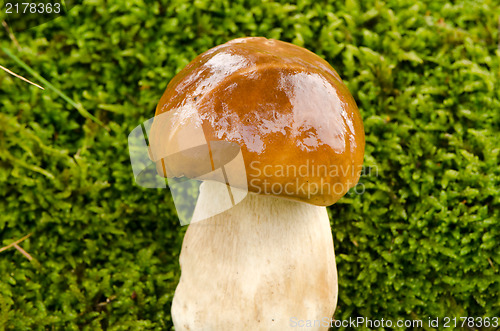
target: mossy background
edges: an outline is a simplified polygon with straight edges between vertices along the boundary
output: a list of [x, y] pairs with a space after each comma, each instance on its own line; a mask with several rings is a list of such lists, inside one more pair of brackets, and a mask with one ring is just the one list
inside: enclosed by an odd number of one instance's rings
[[[135, 185], [128, 155], [127, 136], [132, 129], [154, 115], [155, 106], [170, 79], [199, 53], [236, 37], [261, 36], [292, 42], [312, 50], [330, 62], [348, 85], [360, 108], [366, 131], [365, 166], [377, 169], [361, 178], [365, 194], [351, 193], [330, 208], [339, 274], [339, 301], [335, 319], [363, 316], [373, 319], [427, 319], [431, 317], [500, 316], [500, 172], [499, 168], [500, 134], [500, 3], [496, 1], [443, 2], [439, 1], [301, 1], [297, 4], [251, 1], [150, 1], [86, 0], [63, 17], [29, 30], [14, 33], [17, 43], [0, 26], [0, 44], [105, 124], [105, 128], [88, 119], [52, 90], [40, 90], [0, 70], [0, 248], [30, 233], [31, 237], [20, 244], [34, 259], [30, 261], [13, 247], [0, 253], [0, 330], [172, 330], [170, 303], [180, 274], [178, 256], [185, 227], [180, 228], [168, 190], [144, 189]], [[39, 81], [0, 49], [0, 64], [34, 81]]]

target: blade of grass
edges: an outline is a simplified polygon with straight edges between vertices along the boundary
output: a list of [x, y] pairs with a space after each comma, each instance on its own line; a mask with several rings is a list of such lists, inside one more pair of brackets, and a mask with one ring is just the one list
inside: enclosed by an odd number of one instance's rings
[[30, 232], [29, 234], [8, 245], [4, 247], [0, 248], [0, 252], [1, 252], [10, 248], [20, 243], [31, 236], [32, 235]]
[[10, 38], [20, 52], [21, 48], [21, 47], [16, 38], [14, 34], [13, 33], [5, 20], [2, 20], [2, 24], [4, 28], [8, 34]]
[[0, 65], [0, 69], [2, 69], [8, 73], [22, 80], [39, 88], [43, 90], [44, 90], [44, 88], [37, 84], [32, 82], [25, 78], [19, 75], [4, 67]]
[[60, 90], [53, 85], [36, 72], [30, 67], [6, 48], [2, 46], [0, 49], [19, 65], [34, 77], [40, 81], [47, 89], [51, 90], [76, 109], [82, 116], [95, 122], [103, 127], [107, 130], [109, 130], [100, 120], [86, 110], [81, 104], [77, 103]]
[[32, 256], [21, 247], [19, 245], [15, 244], [14, 247], [21, 253], [30, 261], [34, 260], [33, 259]]

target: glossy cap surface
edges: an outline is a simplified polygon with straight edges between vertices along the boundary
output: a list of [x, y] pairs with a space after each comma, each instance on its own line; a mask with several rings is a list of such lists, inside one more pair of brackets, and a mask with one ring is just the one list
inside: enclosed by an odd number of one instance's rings
[[[177, 150], [181, 146], [193, 147], [200, 143], [188, 141], [199, 139], [185, 128], [189, 126], [194, 130], [201, 128], [205, 140], [210, 145], [214, 142], [229, 142], [240, 147], [244, 160], [246, 171], [239, 179], [251, 192], [275, 195], [323, 206], [332, 205], [358, 182], [362, 165], [365, 141], [362, 120], [355, 102], [347, 88], [333, 68], [325, 61], [310, 51], [289, 43], [258, 37], [236, 39], [211, 49], [197, 57], [171, 80], [158, 105], [150, 139], [157, 155], [167, 155], [169, 149]], [[176, 176], [198, 177], [207, 172], [201, 164], [224, 164], [223, 157], [219, 157], [212, 151], [209, 159], [196, 152], [188, 153], [171, 162], [167, 173]], [[163, 114], [168, 114], [169, 134], [165, 134], [163, 127], [156, 118]]]

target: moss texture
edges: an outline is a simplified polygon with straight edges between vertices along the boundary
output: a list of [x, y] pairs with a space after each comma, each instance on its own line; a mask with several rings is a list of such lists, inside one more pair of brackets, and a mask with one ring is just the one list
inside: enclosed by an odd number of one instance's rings
[[180, 228], [168, 190], [144, 189], [135, 185], [128, 155], [127, 136], [134, 127], [153, 116], [155, 106], [170, 79], [199, 53], [239, 36], [263, 36], [291, 42], [310, 49], [329, 61], [347, 83], [362, 113], [366, 134], [365, 174], [361, 179], [363, 194], [352, 192], [330, 208], [339, 274], [339, 304], [335, 319], [363, 316], [373, 319], [427, 319], [431, 317], [500, 316], [500, 127], [500, 4], [496, 1], [445, 2], [433, 1], [300, 1], [296, 4], [250, 1], [147, 1], [87, 0], [73, 8], [68, 15], [32, 29], [15, 33], [16, 42], [0, 27], [0, 64], [38, 83], [44, 84], [6, 53], [12, 53], [56, 88], [43, 91], [0, 70], [0, 248], [30, 233], [31, 237], [19, 244], [32, 257], [31, 261], [13, 247], [0, 253], [0, 329], [13, 330], [171, 330], [170, 304], [179, 275], [178, 255], [185, 227]]

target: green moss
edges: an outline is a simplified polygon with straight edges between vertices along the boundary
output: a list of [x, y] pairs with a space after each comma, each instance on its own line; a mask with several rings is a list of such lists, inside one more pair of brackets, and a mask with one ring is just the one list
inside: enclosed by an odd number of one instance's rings
[[[0, 253], [0, 329], [129, 330], [171, 329], [170, 304], [179, 275], [178, 255], [184, 229], [179, 226], [168, 190], [144, 189], [134, 184], [128, 153], [127, 135], [136, 125], [153, 116], [155, 105], [170, 79], [196, 55], [231, 38], [254, 35], [277, 38], [304, 46], [329, 60], [346, 82], [358, 103], [365, 123], [366, 139], [365, 165], [377, 170], [360, 178], [365, 194], [351, 193], [330, 208], [339, 274], [339, 301], [336, 319], [360, 316], [389, 319], [467, 316], [500, 316], [500, 184], [499, 155], [500, 94], [499, 3], [492, 1], [464, 1], [456, 4], [430, 1], [348, 1], [329, 4], [303, 0], [295, 4], [249, 1], [164, 1], [152, 4], [141, 0], [121, 1], [86, 0], [65, 16], [33, 29], [16, 33], [20, 50], [0, 28], [0, 46], [5, 47], [53, 85], [107, 126], [107, 130], [85, 116], [52, 89], [42, 91], [0, 71], [0, 247], [33, 233], [21, 246], [34, 258], [31, 262], [13, 248]], [[34, 81], [39, 82], [2, 51], [0, 64]]]

